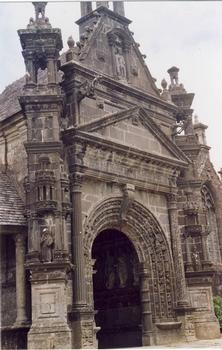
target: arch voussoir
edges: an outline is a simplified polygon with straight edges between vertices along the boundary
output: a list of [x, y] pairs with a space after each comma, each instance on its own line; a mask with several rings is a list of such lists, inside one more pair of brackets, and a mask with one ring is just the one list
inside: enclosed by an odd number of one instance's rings
[[175, 315], [174, 312], [174, 303], [173, 270], [170, 252], [167, 240], [163, 231], [157, 220], [151, 212], [141, 204], [135, 201], [129, 206], [124, 223], [120, 219], [120, 210], [122, 201], [122, 197], [111, 197], [103, 201], [97, 205], [86, 220], [84, 230], [84, 244], [85, 254], [90, 260], [92, 246], [95, 239], [100, 232], [106, 229], [115, 228], [124, 232], [132, 243], [137, 253], [140, 262], [147, 262], [150, 268], [150, 274], [149, 281], [151, 296], [152, 314], [156, 321], [173, 319]]

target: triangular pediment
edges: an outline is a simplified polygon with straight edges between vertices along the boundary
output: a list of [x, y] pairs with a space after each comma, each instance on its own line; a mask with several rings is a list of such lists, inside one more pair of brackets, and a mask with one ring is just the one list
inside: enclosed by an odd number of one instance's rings
[[144, 109], [138, 107], [135, 107], [99, 118], [89, 123], [79, 126], [78, 130], [84, 132], [91, 133], [107, 140], [110, 140], [116, 143], [136, 149], [136, 150], [146, 152], [150, 154], [155, 155], [173, 160], [181, 161], [187, 164], [189, 161], [185, 155], [169, 138], [152, 119]]
[[[79, 38], [82, 38], [79, 59], [83, 65], [89, 66], [91, 68], [102, 74], [115, 78], [123, 84], [129, 84], [131, 86], [144, 91], [152, 95], [159, 97], [159, 91], [155, 85], [155, 81], [151, 75], [149, 70], [145, 63], [145, 56], [141, 54], [138, 43], [136, 43], [131, 32], [128, 27], [129, 21], [124, 17], [116, 15], [115, 13], [102, 6], [86, 17], [86, 26], [81, 22], [77, 22], [81, 27], [83, 32]], [[90, 26], [89, 25], [92, 21], [94, 24]]]

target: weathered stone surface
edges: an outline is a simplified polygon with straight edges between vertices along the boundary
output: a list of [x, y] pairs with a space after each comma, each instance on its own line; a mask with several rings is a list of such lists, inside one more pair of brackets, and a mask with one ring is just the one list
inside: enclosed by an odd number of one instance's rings
[[[212, 293], [222, 293], [221, 261], [222, 251], [222, 184], [211, 164], [205, 134], [206, 126], [200, 123], [193, 123], [191, 106], [194, 94], [187, 92], [179, 82], [177, 66], [169, 69], [171, 83], [168, 88], [166, 80], [161, 83], [164, 91], [160, 94], [128, 27], [130, 21], [124, 17], [123, 3], [116, 2], [113, 11], [97, 2], [97, 11], [92, 11], [92, 4], [88, 1], [81, 5], [82, 16], [77, 23], [80, 28], [80, 40], [76, 44], [72, 37], [68, 39], [69, 50], [58, 56], [62, 46], [60, 29], [52, 28], [45, 14], [45, 2], [35, 2], [35, 19], [31, 18], [27, 28], [19, 31], [27, 72], [25, 77], [6, 88], [0, 97], [0, 162], [2, 170], [0, 174], [0, 232], [3, 236], [1, 250], [3, 319], [3, 348], [56, 349], [160, 345], [208, 337], [213, 338], [219, 336], [219, 327], [213, 312]], [[19, 335], [25, 340], [20, 344]]]

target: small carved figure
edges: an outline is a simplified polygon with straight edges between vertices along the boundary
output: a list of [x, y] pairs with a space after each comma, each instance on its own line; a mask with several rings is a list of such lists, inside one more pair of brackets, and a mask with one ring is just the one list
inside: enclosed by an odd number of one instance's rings
[[123, 53], [123, 44], [122, 40], [118, 37], [116, 37], [114, 43], [114, 50], [116, 65], [116, 69], [117, 75], [119, 79], [126, 79], [127, 74], [126, 73], [126, 64], [125, 59]]
[[53, 252], [54, 240], [51, 233], [47, 227], [45, 227], [42, 232], [40, 243], [41, 249], [41, 258], [42, 262], [51, 262], [53, 259]]
[[124, 288], [126, 285], [126, 284], [128, 277], [128, 271], [127, 267], [126, 258], [124, 254], [120, 256], [119, 255], [117, 265], [117, 269], [119, 280], [119, 286], [120, 288]]
[[124, 57], [120, 54], [118, 53], [117, 52], [115, 56], [116, 58], [116, 64], [117, 70], [117, 74], [120, 79], [126, 79], [126, 66]]
[[111, 257], [108, 251], [105, 265], [105, 284], [107, 289], [112, 289], [114, 286], [116, 277], [115, 272], [114, 260], [112, 256]]
[[192, 259], [195, 271], [196, 270], [200, 270], [201, 268], [201, 264], [200, 255], [195, 246], [192, 253]]

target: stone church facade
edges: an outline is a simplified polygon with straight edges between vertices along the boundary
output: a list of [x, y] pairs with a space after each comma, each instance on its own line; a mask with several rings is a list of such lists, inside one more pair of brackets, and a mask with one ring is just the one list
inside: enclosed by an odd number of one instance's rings
[[170, 84], [162, 80], [162, 90], [158, 89], [128, 26], [131, 22], [125, 17], [123, 2], [115, 1], [111, 10], [107, 1], [98, 2], [94, 10], [90, 1], [81, 2], [81, 17], [77, 22], [80, 32], [80, 39], [76, 44], [71, 36], [68, 40], [68, 50], [60, 55], [63, 46], [60, 29], [52, 27], [45, 13], [46, 2], [34, 2], [35, 18], [31, 18], [27, 28], [18, 31], [27, 73], [25, 77], [8, 86], [0, 97], [0, 222], [1, 244], [1, 308], [2, 348], [7, 349], [37, 349], [106, 348], [168, 344], [174, 342], [219, 337], [220, 331], [213, 309], [213, 296], [222, 293], [222, 184], [210, 161], [205, 134], [206, 126], [193, 118], [191, 106], [195, 94], [188, 93], [178, 79], [179, 68], [169, 68]]

